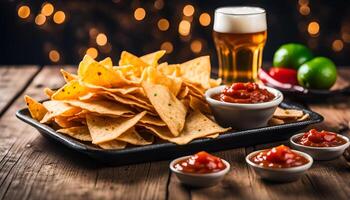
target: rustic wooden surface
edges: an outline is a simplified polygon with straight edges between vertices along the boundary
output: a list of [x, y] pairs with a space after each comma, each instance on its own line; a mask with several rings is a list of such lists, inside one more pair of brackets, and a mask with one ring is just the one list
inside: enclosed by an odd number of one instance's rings
[[[244, 161], [245, 156], [252, 151], [283, 143], [283, 141], [270, 144], [234, 149], [215, 153], [231, 163], [232, 169], [220, 184], [214, 187], [202, 189], [191, 188], [181, 185], [174, 175], [169, 172], [168, 167], [169, 161], [156, 162], [116, 167], [110, 167], [102, 165], [87, 157], [44, 138], [33, 128], [19, 121], [14, 115], [17, 110], [24, 107], [23, 95], [27, 94], [37, 99], [45, 98], [42, 91], [44, 87], [56, 88], [63, 84], [63, 80], [59, 78], [59, 68], [54, 66], [45, 67], [41, 68], [37, 66], [2, 66], [0, 70], [0, 183], [0, 199], [173, 199], [291, 199], [350, 199], [350, 165], [343, 157], [330, 161], [315, 162], [311, 169], [300, 180], [290, 183], [277, 184], [260, 180]], [[350, 97], [345, 98], [335, 98], [315, 104], [307, 104], [311, 109], [325, 116], [325, 121], [314, 127], [329, 129], [350, 136]], [[340, 87], [350, 82], [350, 70], [340, 70], [341, 79], [337, 82]], [[71, 66], [67, 70], [74, 70]]]

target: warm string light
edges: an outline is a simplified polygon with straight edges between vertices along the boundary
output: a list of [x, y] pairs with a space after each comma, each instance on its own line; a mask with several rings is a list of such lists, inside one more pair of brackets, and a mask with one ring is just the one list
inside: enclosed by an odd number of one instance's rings
[[98, 52], [96, 48], [92, 47], [91, 47], [87, 49], [86, 54], [90, 56], [90, 57], [94, 59], [97, 58], [98, 54]]
[[307, 5], [304, 5], [300, 6], [299, 10], [300, 14], [305, 16], [310, 14], [310, 7]]
[[186, 20], [182, 20], [179, 24], [178, 31], [180, 35], [185, 36], [189, 35], [191, 27], [191, 26], [190, 22]]
[[162, 0], [157, 0], [154, 2], [154, 6], [157, 10], [161, 10], [164, 6], [164, 1]]
[[31, 12], [30, 8], [28, 7], [30, 6], [22, 5], [24, 6], [20, 6], [18, 9], [17, 13], [20, 18], [25, 19], [29, 17]]
[[201, 14], [199, 18], [199, 21], [202, 26], [209, 26], [211, 22], [211, 18], [209, 14], [204, 12], [204, 13]]
[[163, 31], [167, 31], [168, 30], [170, 25], [168, 20], [163, 18], [164, 19], [160, 19], [157, 24], [159, 29], [159, 30]]
[[310, 4], [309, 3], [309, 0], [298, 0], [298, 4], [301, 6]]
[[145, 9], [141, 8], [137, 8], [134, 12], [134, 18], [138, 21], [140, 21], [144, 19], [146, 15], [146, 13]]
[[183, 14], [188, 17], [192, 16], [194, 14], [195, 10], [193, 6], [191, 5], [186, 5], [183, 9]]
[[308, 28], [307, 29], [309, 34], [314, 37], [318, 36], [320, 28], [319, 23], [314, 21], [312, 23], [311, 21], [308, 25]]
[[344, 45], [342, 40], [337, 39], [333, 41], [332, 46], [333, 51], [338, 52], [342, 51], [342, 50], [344, 46]]
[[53, 14], [54, 10], [54, 6], [50, 3], [47, 3], [43, 4], [43, 6], [41, 10], [41, 14], [46, 15], [44, 16], [49, 16]]
[[35, 23], [40, 26], [41, 25], [43, 25], [46, 21], [46, 16], [42, 14], [38, 14], [35, 18]]
[[60, 55], [58, 51], [56, 50], [51, 50], [49, 53], [49, 59], [53, 62], [58, 62], [60, 59]]
[[160, 47], [160, 49], [165, 50], [167, 54], [170, 54], [173, 50], [173, 46], [171, 42], [165, 41], [167, 42], [163, 42]]
[[62, 11], [59, 11], [55, 12], [55, 13], [53, 17], [53, 21], [57, 24], [62, 24], [65, 20], [66, 17], [64, 12]]
[[99, 33], [96, 38], [96, 42], [99, 46], [103, 46], [106, 45], [108, 40], [106, 35], [103, 33]]
[[200, 53], [202, 49], [202, 42], [199, 40], [195, 40], [191, 43], [190, 47], [192, 51], [192, 52], [196, 53]]

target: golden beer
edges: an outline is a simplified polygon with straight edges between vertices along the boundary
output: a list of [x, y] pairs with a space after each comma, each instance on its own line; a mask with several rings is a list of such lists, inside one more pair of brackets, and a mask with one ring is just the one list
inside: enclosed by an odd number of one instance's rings
[[265, 10], [257, 7], [223, 7], [225, 8], [220, 8], [215, 11], [214, 27], [213, 36], [217, 52], [219, 64], [219, 76], [225, 84], [229, 84], [233, 82], [256, 82], [258, 78], [258, 71], [262, 64], [263, 49], [267, 38], [266, 23], [266, 17]]

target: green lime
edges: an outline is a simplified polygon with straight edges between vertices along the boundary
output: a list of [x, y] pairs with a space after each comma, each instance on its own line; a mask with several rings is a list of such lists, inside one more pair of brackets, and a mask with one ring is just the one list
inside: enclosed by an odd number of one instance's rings
[[336, 80], [337, 76], [337, 72], [335, 64], [329, 59], [324, 57], [317, 57], [305, 63], [299, 68], [297, 76], [299, 84], [307, 88], [316, 89], [328, 89], [332, 87]]
[[293, 43], [289, 43], [283, 45], [275, 52], [273, 60], [273, 66], [276, 67], [293, 68], [297, 70], [302, 64], [312, 59], [313, 57], [312, 53], [309, 48], [301, 44]]

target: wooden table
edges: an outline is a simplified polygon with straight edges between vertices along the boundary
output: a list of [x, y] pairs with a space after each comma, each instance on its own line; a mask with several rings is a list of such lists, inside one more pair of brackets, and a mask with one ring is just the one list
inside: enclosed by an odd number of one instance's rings
[[[57, 88], [64, 83], [59, 74], [59, 68], [55, 66], [40, 67], [36, 66], [1, 66], [0, 72], [0, 199], [321, 199], [350, 199], [350, 164], [342, 157], [332, 161], [315, 162], [311, 169], [300, 180], [290, 183], [279, 184], [262, 181], [256, 175], [245, 163], [244, 158], [249, 152], [281, 143], [254, 146], [229, 150], [215, 153], [231, 163], [232, 167], [231, 171], [220, 184], [212, 188], [200, 189], [191, 188], [181, 185], [174, 175], [170, 173], [168, 167], [169, 161], [156, 162], [125, 166], [113, 167], [104, 166], [87, 157], [58, 144], [49, 141], [40, 135], [35, 129], [16, 119], [15, 112], [19, 109], [24, 107], [23, 95], [27, 94], [37, 99], [44, 99], [43, 87]], [[308, 104], [309, 108], [325, 116], [325, 121], [315, 127], [336, 131], [349, 136], [350, 109], [350, 97], [337, 99], [332, 99], [319, 104]], [[339, 70], [342, 79], [339, 83], [344, 84], [346, 80], [350, 80], [350, 68]], [[67, 67], [68, 71], [77, 70], [71, 67]]]

